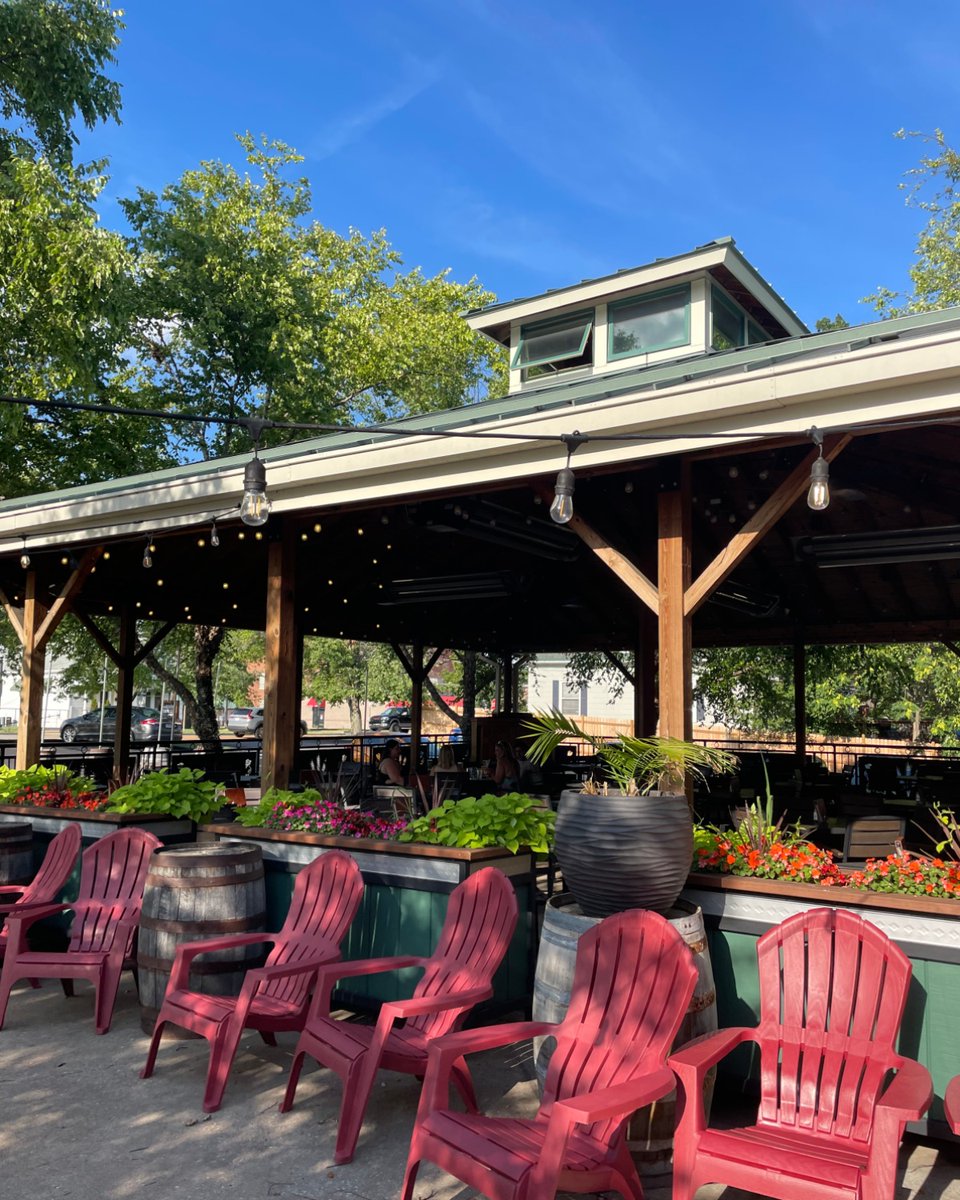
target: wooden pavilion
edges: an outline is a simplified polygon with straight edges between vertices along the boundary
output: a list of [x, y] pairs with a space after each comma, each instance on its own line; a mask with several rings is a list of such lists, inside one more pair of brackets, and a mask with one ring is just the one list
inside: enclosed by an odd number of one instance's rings
[[[511, 348], [511, 392], [505, 398], [263, 451], [272, 514], [262, 529], [247, 528], [237, 517], [247, 457], [211, 461], [0, 503], [0, 596], [24, 646], [18, 764], [38, 761], [45, 645], [63, 614], [74, 611], [119, 666], [117, 756], [127, 751], [137, 621], [161, 622], [150, 646], [180, 621], [267, 630], [267, 656], [262, 775], [264, 786], [288, 782], [298, 737], [301, 639], [311, 633], [408, 645], [417, 705], [429, 649], [478, 648], [512, 662], [519, 653], [569, 649], [636, 650], [636, 728], [689, 737], [692, 645], [789, 644], [802, 682], [803, 648], [810, 643], [955, 639], [960, 633], [960, 484], [960, 313], [949, 310], [812, 335], [727, 238], [673, 259], [468, 315], [472, 325]], [[557, 474], [572, 447], [575, 516], [563, 526], [548, 516]], [[806, 503], [812, 465], [821, 453], [830, 466], [830, 507], [814, 512]], [[120, 618], [116, 645], [96, 622], [107, 615]], [[798, 685], [797, 737], [803, 741], [803, 689]]]

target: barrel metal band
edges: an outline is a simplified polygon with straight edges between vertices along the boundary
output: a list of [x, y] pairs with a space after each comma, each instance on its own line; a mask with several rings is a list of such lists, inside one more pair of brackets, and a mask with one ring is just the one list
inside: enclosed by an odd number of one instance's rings
[[142, 916], [140, 922], [141, 927], [162, 932], [178, 934], [208, 934], [213, 935], [237, 932], [263, 932], [264, 915], [263, 911], [246, 917], [227, 919], [217, 919], [193, 921], [181, 921], [161, 920], [147, 916]]
[[258, 881], [264, 879], [264, 871], [262, 863], [249, 872], [241, 873], [221, 874], [216, 876], [190, 877], [158, 875], [152, 872], [148, 874], [146, 884], [157, 889], [172, 888], [198, 889], [223, 886]]

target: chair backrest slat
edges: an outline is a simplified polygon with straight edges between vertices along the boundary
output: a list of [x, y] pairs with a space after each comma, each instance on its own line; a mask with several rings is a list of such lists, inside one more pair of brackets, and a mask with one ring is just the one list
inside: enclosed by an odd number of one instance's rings
[[[111, 949], [121, 914], [135, 915], [139, 912], [151, 854], [163, 844], [152, 834], [138, 827], [128, 827], [103, 837], [82, 853], [81, 860], [81, 877], [78, 892], [78, 915], [71, 928], [70, 951], [102, 951]], [[133, 937], [129, 934], [126, 952], [130, 951]]]

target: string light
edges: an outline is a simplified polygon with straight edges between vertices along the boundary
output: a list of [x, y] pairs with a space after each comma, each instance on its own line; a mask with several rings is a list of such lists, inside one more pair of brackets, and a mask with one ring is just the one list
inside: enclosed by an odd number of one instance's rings
[[220, 543], [220, 539], [217, 527], [216, 518], [212, 522], [210, 536], [210, 543], [215, 548], [219, 547]]
[[830, 504], [829, 477], [829, 464], [823, 456], [823, 436], [821, 431], [814, 426], [810, 431], [810, 436], [813, 442], [817, 447], [819, 452], [811, 467], [810, 478], [810, 483], [807, 496], [807, 503], [809, 508], [815, 511], [824, 511]]
[[147, 569], [152, 568], [153, 564], [152, 552], [155, 548], [148, 536], [145, 546], [142, 559], [142, 566]]
[[574, 514], [573, 497], [575, 486], [575, 477], [570, 465], [572, 455], [587, 438], [582, 435], [577, 430], [571, 435], [563, 435], [562, 439], [567, 449], [566, 465], [559, 471], [555, 485], [555, 495], [548, 514], [554, 522], [561, 525], [569, 523]]
[[30, 556], [27, 550], [27, 539], [25, 535], [22, 538], [23, 544], [22, 553], [20, 559], [20, 564], [23, 569], [28, 569], [31, 561]]
[[239, 510], [240, 519], [245, 525], [253, 527], [262, 526], [268, 519], [271, 508], [271, 504], [266, 494], [266, 471], [258, 452], [259, 447], [255, 446], [253, 459], [247, 463], [244, 472], [244, 491]]

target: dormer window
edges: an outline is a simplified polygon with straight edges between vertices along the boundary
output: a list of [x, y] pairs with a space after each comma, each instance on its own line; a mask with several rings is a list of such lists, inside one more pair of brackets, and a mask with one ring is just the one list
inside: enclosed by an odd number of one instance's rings
[[690, 341], [690, 289], [688, 284], [638, 296], [609, 304], [608, 309], [608, 359], [613, 360], [688, 345]]
[[588, 310], [521, 327], [519, 344], [513, 358], [512, 367], [521, 369], [523, 381], [592, 365], [593, 357], [592, 336], [595, 312]]
[[745, 314], [717, 288], [713, 286], [711, 300], [711, 348], [716, 351], [724, 351], [745, 345], [745, 333], [746, 323]]

